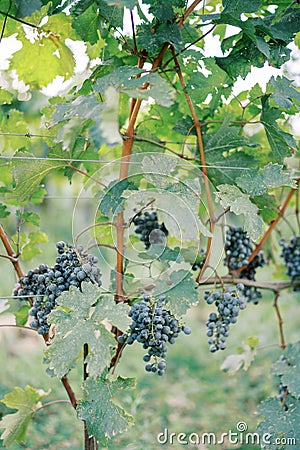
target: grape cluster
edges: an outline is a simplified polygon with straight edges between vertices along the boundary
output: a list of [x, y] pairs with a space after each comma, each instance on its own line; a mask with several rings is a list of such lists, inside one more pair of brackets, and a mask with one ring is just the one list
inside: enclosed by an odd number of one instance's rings
[[[226, 233], [225, 246], [225, 252], [226, 256], [224, 260], [225, 266], [226, 264], [231, 272], [239, 269], [244, 266], [246, 266], [239, 274], [239, 278], [255, 281], [256, 269], [265, 265], [266, 261], [263, 251], [259, 252], [249, 264], [248, 259], [253, 251], [253, 247], [251, 241], [247, 236], [247, 234], [242, 227], [238, 227], [230, 226]], [[262, 296], [262, 294], [255, 286], [246, 286], [243, 293], [247, 300], [247, 301], [251, 301], [255, 304], [258, 304], [259, 300]]]
[[287, 269], [286, 274], [290, 277], [292, 282], [295, 283], [293, 290], [298, 292], [300, 289], [300, 235], [291, 237], [289, 243], [286, 243], [284, 239], [280, 239], [279, 243], [282, 248], [281, 256], [284, 260]]
[[144, 294], [143, 300], [137, 303], [133, 304], [128, 316], [132, 318], [132, 322], [127, 333], [121, 335], [118, 339], [119, 343], [131, 345], [136, 341], [142, 344], [144, 349], [149, 351], [143, 357], [144, 362], [146, 362], [145, 371], [156, 373], [161, 376], [165, 374], [166, 364], [165, 358], [168, 350], [167, 343], [174, 344], [176, 339], [181, 331], [188, 335], [191, 331], [190, 327], [180, 325], [177, 319], [169, 311], [164, 308], [165, 296], [160, 296], [157, 301], [149, 296]]
[[206, 252], [204, 248], [200, 248], [199, 254], [197, 256], [195, 261], [192, 265], [192, 269], [193, 271], [200, 270], [203, 266], [204, 262], [206, 258]]
[[213, 304], [214, 303], [217, 308], [217, 312], [211, 312], [206, 323], [208, 342], [210, 346], [210, 352], [214, 353], [218, 350], [224, 350], [226, 347], [226, 339], [229, 335], [229, 330], [230, 324], [236, 324], [239, 311], [245, 309], [246, 305], [245, 298], [242, 294], [245, 286], [240, 283], [236, 285], [237, 290], [231, 290], [227, 289], [222, 292], [217, 291], [215, 292], [205, 291], [204, 296], [205, 301], [209, 304]]
[[30, 269], [25, 276], [21, 278], [14, 290], [13, 295], [20, 297], [31, 297], [35, 299], [29, 313], [33, 319], [30, 324], [31, 328], [36, 328], [39, 334], [47, 334], [49, 330], [49, 325], [47, 322], [47, 317], [56, 304], [56, 299], [60, 296], [62, 292], [69, 290], [70, 286], [81, 287], [82, 282], [86, 281], [101, 285], [101, 276], [100, 269], [94, 265], [98, 262], [98, 258], [90, 254], [82, 254], [83, 247], [79, 247], [77, 251], [70, 245], [67, 245], [61, 241], [56, 244], [58, 255], [56, 259], [56, 263], [52, 268], [43, 263], [31, 271]]
[[150, 212], [146, 211], [144, 213], [140, 212], [134, 217], [133, 222], [136, 227], [135, 232], [140, 235], [140, 239], [144, 244], [147, 250], [151, 244], [164, 244], [164, 237], [168, 236], [168, 231], [164, 224], [164, 223], [159, 224], [156, 210], [151, 212]]

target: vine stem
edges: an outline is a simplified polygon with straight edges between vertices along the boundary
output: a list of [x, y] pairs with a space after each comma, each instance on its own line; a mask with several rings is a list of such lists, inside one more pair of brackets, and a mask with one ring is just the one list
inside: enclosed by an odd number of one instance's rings
[[[277, 218], [271, 222], [270, 226], [269, 227], [256, 247], [250, 256], [248, 260], [248, 266], [250, 262], [251, 262], [260, 251], [263, 247], [267, 240], [271, 234], [271, 233], [276, 226], [277, 224], [283, 216], [286, 209], [294, 193], [298, 190], [294, 188], [291, 188], [281, 208], [279, 208], [279, 212]], [[235, 272], [239, 273], [244, 270], [247, 266], [247, 265], [246, 265], [236, 270], [238, 271]]]
[[[179, 80], [181, 85], [189, 108], [192, 116], [197, 136], [198, 147], [200, 155], [200, 159], [202, 168], [204, 183], [208, 206], [209, 214], [209, 218], [210, 224], [209, 226], [211, 235], [213, 234], [214, 228], [214, 212], [212, 199], [210, 189], [207, 169], [206, 164], [204, 145], [202, 135], [201, 126], [199, 121], [192, 101], [190, 96], [186, 91], [186, 84], [182, 72], [180, 64], [176, 55], [174, 47], [172, 47], [172, 51], [174, 60], [176, 67]], [[212, 236], [208, 238], [206, 253], [206, 257], [203, 266], [200, 271], [197, 277], [196, 281], [199, 281], [207, 266], [209, 262], [210, 254], [212, 243]]]
[[281, 348], [284, 350], [286, 347], [286, 345], [283, 330], [283, 320], [280, 311], [278, 303], [280, 294], [279, 292], [276, 292], [274, 297], [274, 301], [273, 305], [275, 309], [278, 320], [280, 337], [281, 344]]
[[222, 277], [212, 277], [198, 281], [198, 285], [196, 289], [202, 285], [212, 285], [216, 283], [225, 283], [236, 284], [241, 283], [247, 286], [254, 287], [267, 290], [270, 290], [276, 293], [278, 293], [283, 290], [289, 288], [293, 286], [292, 282], [285, 281], [271, 282], [267, 283], [240, 278], [236, 278], [231, 276], [224, 276]]
[[[16, 258], [16, 255], [10, 243], [7, 235], [1, 224], [0, 225], [0, 238], [4, 246], [7, 253], [8, 257], [12, 263], [16, 273], [17, 273], [19, 279], [20, 278], [24, 276], [24, 274], [19, 263], [18, 258]], [[32, 301], [30, 298], [29, 301], [32, 305]]]
[[90, 175], [86, 172], [76, 167], [71, 164], [68, 164], [68, 167], [75, 171], [76, 171], [81, 174], [85, 176], [101, 186], [105, 188], [107, 188], [107, 186], [98, 180], [94, 178], [94, 177]]
[[39, 411], [49, 406], [60, 403], [66, 403], [70, 405], [71, 405], [71, 402], [69, 400], [59, 399], [61, 400], [56, 400], [48, 402], [44, 404], [35, 410], [34, 413], [35, 414]]

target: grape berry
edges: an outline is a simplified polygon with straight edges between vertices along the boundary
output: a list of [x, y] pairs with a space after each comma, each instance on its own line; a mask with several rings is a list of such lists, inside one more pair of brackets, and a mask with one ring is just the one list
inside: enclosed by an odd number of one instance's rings
[[280, 239], [279, 243], [282, 248], [281, 256], [284, 260], [287, 269], [286, 274], [290, 277], [292, 282], [295, 283], [293, 290], [296, 291], [300, 291], [300, 235], [291, 237], [289, 243], [286, 243], [284, 239]]
[[169, 311], [164, 308], [165, 296], [160, 296], [157, 301], [149, 296], [144, 294], [143, 300], [132, 305], [131, 309], [128, 315], [132, 318], [132, 322], [127, 333], [121, 335], [118, 339], [119, 343], [131, 345], [136, 341], [142, 344], [144, 349], [148, 350], [142, 359], [146, 362], [145, 371], [156, 373], [161, 376], [165, 374], [166, 364], [165, 358], [168, 350], [167, 344], [174, 344], [176, 339], [182, 330], [188, 336], [191, 332], [190, 327], [180, 325], [177, 319]]
[[240, 283], [236, 286], [237, 290], [231, 290], [227, 289], [222, 292], [216, 291], [217, 292], [205, 291], [204, 298], [209, 305], [214, 303], [217, 308], [217, 312], [211, 312], [206, 323], [207, 330], [208, 342], [210, 345], [210, 352], [214, 353], [218, 350], [224, 350], [226, 347], [226, 339], [229, 335], [229, 330], [230, 324], [236, 324], [239, 311], [245, 309], [246, 305], [245, 298], [242, 294], [245, 286]]
[[203, 266], [204, 262], [206, 258], [206, 252], [204, 248], [200, 248], [199, 254], [197, 256], [195, 261], [192, 265], [192, 269], [193, 271], [200, 270]]
[[56, 263], [53, 267], [49, 267], [45, 264], [41, 264], [37, 268], [28, 271], [27, 275], [21, 278], [14, 290], [13, 295], [20, 297], [33, 297], [34, 301], [31, 309], [29, 313], [33, 319], [30, 324], [31, 328], [36, 328], [39, 334], [47, 334], [49, 330], [49, 325], [47, 322], [47, 317], [56, 304], [56, 299], [60, 296], [62, 292], [69, 290], [70, 286], [81, 288], [82, 282], [91, 282], [95, 284], [101, 285], [101, 276], [100, 269], [94, 265], [98, 262], [98, 258], [90, 254], [82, 254], [82, 246], [76, 251], [71, 245], [67, 245], [61, 241], [56, 244], [58, 255], [56, 259]]
[[[224, 262], [228, 267], [230, 272], [237, 270], [244, 266], [246, 266], [239, 274], [239, 278], [255, 281], [256, 269], [265, 265], [266, 261], [263, 251], [259, 252], [249, 264], [248, 259], [253, 251], [253, 247], [251, 241], [247, 236], [247, 234], [242, 227], [238, 227], [230, 226], [226, 233], [225, 248], [225, 257]], [[247, 300], [257, 304], [262, 295], [262, 294], [255, 286], [246, 286], [243, 293]]]
[[134, 232], [140, 235], [140, 239], [144, 244], [146, 249], [150, 249], [149, 248], [151, 244], [164, 244], [164, 237], [168, 236], [168, 231], [164, 224], [165, 223], [159, 224], [156, 210], [150, 213], [149, 211], [143, 212], [145, 213], [140, 212], [134, 217], [133, 222], [136, 227]]

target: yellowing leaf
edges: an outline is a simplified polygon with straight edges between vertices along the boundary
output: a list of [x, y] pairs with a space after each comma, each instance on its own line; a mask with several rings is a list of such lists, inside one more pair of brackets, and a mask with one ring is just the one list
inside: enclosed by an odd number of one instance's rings
[[75, 64], [73, 54], [63, 41], [61, 41], [58, 35], [50, 33], [36, 40], [32, 43], [25, 37], [20, 37], [23, 45], [21, 49], [14, 53], [10, 68], [15, 69], [20, 79], [32, 87], [42, 88], [54, 80], [55, 76], [61, 76], [67, 79], [73, 75]]

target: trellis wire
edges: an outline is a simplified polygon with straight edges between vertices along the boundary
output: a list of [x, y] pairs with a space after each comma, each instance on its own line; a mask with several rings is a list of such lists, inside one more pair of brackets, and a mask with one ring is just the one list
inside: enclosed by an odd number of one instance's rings
[[[118, 163], [133, 165], [141, 165], [141, 162], [135, 161], [130, 161], [110, 160], [112, 161], [89, 159], [82, 159], [62, 158], [34, 157], [20, 156], [16, 156], [0, 155], [0, 159], [9, 160], [13, 160], [36, 161], [54, 161], [59, 162], [59, 161], [71, 163], [78, 162], [84, 163], [84, 162], [88, 163], [109, 164], [120, 164]], [[248, 167], [230, 166], [207, 165], [203, 165], [198, 164], [192, 168], [201, 168], [205, 167], [209, 169], [218, 169], [239, 170], [252, 170]], [[193, 164], [178, 164], [177, 168], [178, 167], [191, 167]]]

